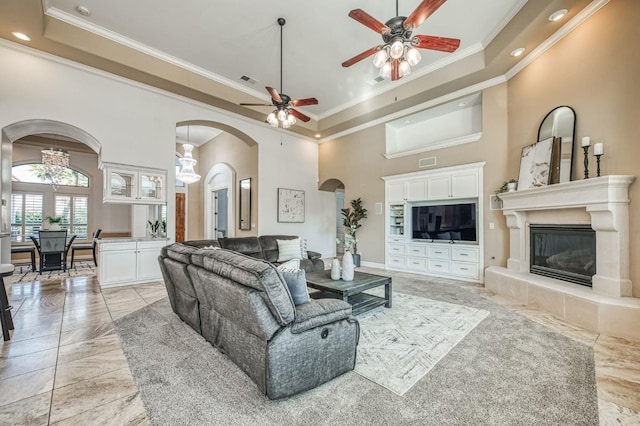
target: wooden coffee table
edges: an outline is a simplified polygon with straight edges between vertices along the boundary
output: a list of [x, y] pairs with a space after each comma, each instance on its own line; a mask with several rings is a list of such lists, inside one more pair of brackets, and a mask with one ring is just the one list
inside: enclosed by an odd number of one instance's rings
[[[306, 273], [307, 286], [322, 291], [311, 296], [315, 298], [320, 297], [330, 297], [339, 298], [352, 305], [352, 310], [354, 316], [379, 306], [392, 307], [392, 279], [389, 277], [355, 271], [353, 281], [333, 280], [331, 279], [329, 270], [317, 271]], [[366, 290], [378, 287], [385, 286], [385, 296], [384, 298], [365, 293], [362, 293]]]

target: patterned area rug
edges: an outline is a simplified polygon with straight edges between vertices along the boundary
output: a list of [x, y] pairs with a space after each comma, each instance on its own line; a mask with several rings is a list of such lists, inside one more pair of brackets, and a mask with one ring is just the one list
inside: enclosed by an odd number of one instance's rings
[[93, 276], [97, 274], [97, 269], [92, 260], [74, 260], [74, 267], [65, 271], [60, 270], [56, 271], [46, 271], [40, 274], [37, 271], [32, 273], [30, 265], [15, 265], [14, 275], [4, 278], [5, 283], [10, 283], [10, 284], [22, 282], [44, 281], [61, 280], [66, 278], [87, 276]]
[[394, 293], [393, 309], [379, 308], [358, 316], [361, 326], [361, 333], [357, 356], [355, 372], [401, 396], [405, 393], [426, 374], [472, 330], [489, 315], [489, 311], [398, 293]]

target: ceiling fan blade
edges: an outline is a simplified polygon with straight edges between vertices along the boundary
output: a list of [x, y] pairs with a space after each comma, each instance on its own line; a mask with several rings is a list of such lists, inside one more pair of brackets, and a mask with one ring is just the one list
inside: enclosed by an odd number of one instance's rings
[[245, 106], [273, 106], [273, 104], [255, 103], [241, 103], [238, 105]]
[[385, 34], [391, 31], [389, 27], [371, 16], [367, 13], [361, 9], [355, 9], [351, 10], [348, 16], [380, 34]]
[[451, 38], [441, 37], [422, 35], [417, 35], [413, 37], [411, 42], [412, 46], [420, 48], [440, 51], [447, 52], [451, 53], [458, 49], [460, 44], [460, 40]]
[[307, 98], [303, 99], [299, 99], [290, 101], [292, 105], [297, 107], [310, 105], [314, 105], [318, 104], [318, 100], [315, 98]]
[[276, 89], [267, 86], [266, 89], [270, 94], [273, 100], [280, 103], [283, 102], [280, 96], [280, 95]]
[[375, 46], [365, 51], [342, 63], [342, 67], [348, 67], [374, 54], [379, 50], [380, 50], [382, 46]]
[[392, 81], [396, 81], [396, 80], [400, 79], [399, 66], [399, 60], [397, 59], [392, 61], [392, 65], [391, 76]]
[[290, 114], [291, 114], [299, 120], [303, 121], [304, 122], [308, 122], [310, 119], [311, 118], [307, 116], [294, 109], [290, 109]]
[[404, 29], [408, 31], [412, 31], [419, 27], [422, 23], [438, 9], [446, 0], [423, 0], [422, 2], [405, 20], [403, 24]]

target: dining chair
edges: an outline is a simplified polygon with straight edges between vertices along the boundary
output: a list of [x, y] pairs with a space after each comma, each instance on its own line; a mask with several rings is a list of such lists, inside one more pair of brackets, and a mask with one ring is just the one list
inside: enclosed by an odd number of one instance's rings
[[85, 250], [85, 251], [90, 250], [92, 251], [94, 264], [97, 266], [96, 250], [97, 242], [102, 230], [98, 229], [94, 232], [91, 243], [80, 244], [76, 244], [71, 247], [71, 268], [73, 268], [74, 262], [75, 252]]
[[39, 252], [40, 258], [40, 262], [39, 274], [46, 270], [57, 270], [61, 269], [66, 270], [66, 264], [63, 263], [65, 251], [67, 250], [67, 230], [63, 230], [59, 231], [39, 231], [39, 241], [34, 241]]
[[68, 254], [71, 248], [74, 241], [77, 237], [77, 235], [73, 235], [69, 240], [66, 246], [63, 256], [63, 271], [66, 271], [67, 267], [67, 262]]

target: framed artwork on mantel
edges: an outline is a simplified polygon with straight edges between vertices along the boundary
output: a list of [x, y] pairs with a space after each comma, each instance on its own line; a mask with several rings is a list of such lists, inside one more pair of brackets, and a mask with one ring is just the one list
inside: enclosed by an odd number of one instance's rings
[[305, 192], [301, 190], [278, 188], [278, 222], [295, 223], [303, 223], [305, 220]]
[[550, 177], [554, 138], [552, 137], [524, 147], [522, 151], [520, 168], [518, 182], [518, 190], [526, 189], [544, 186], [548, 185], [550, 181]]

